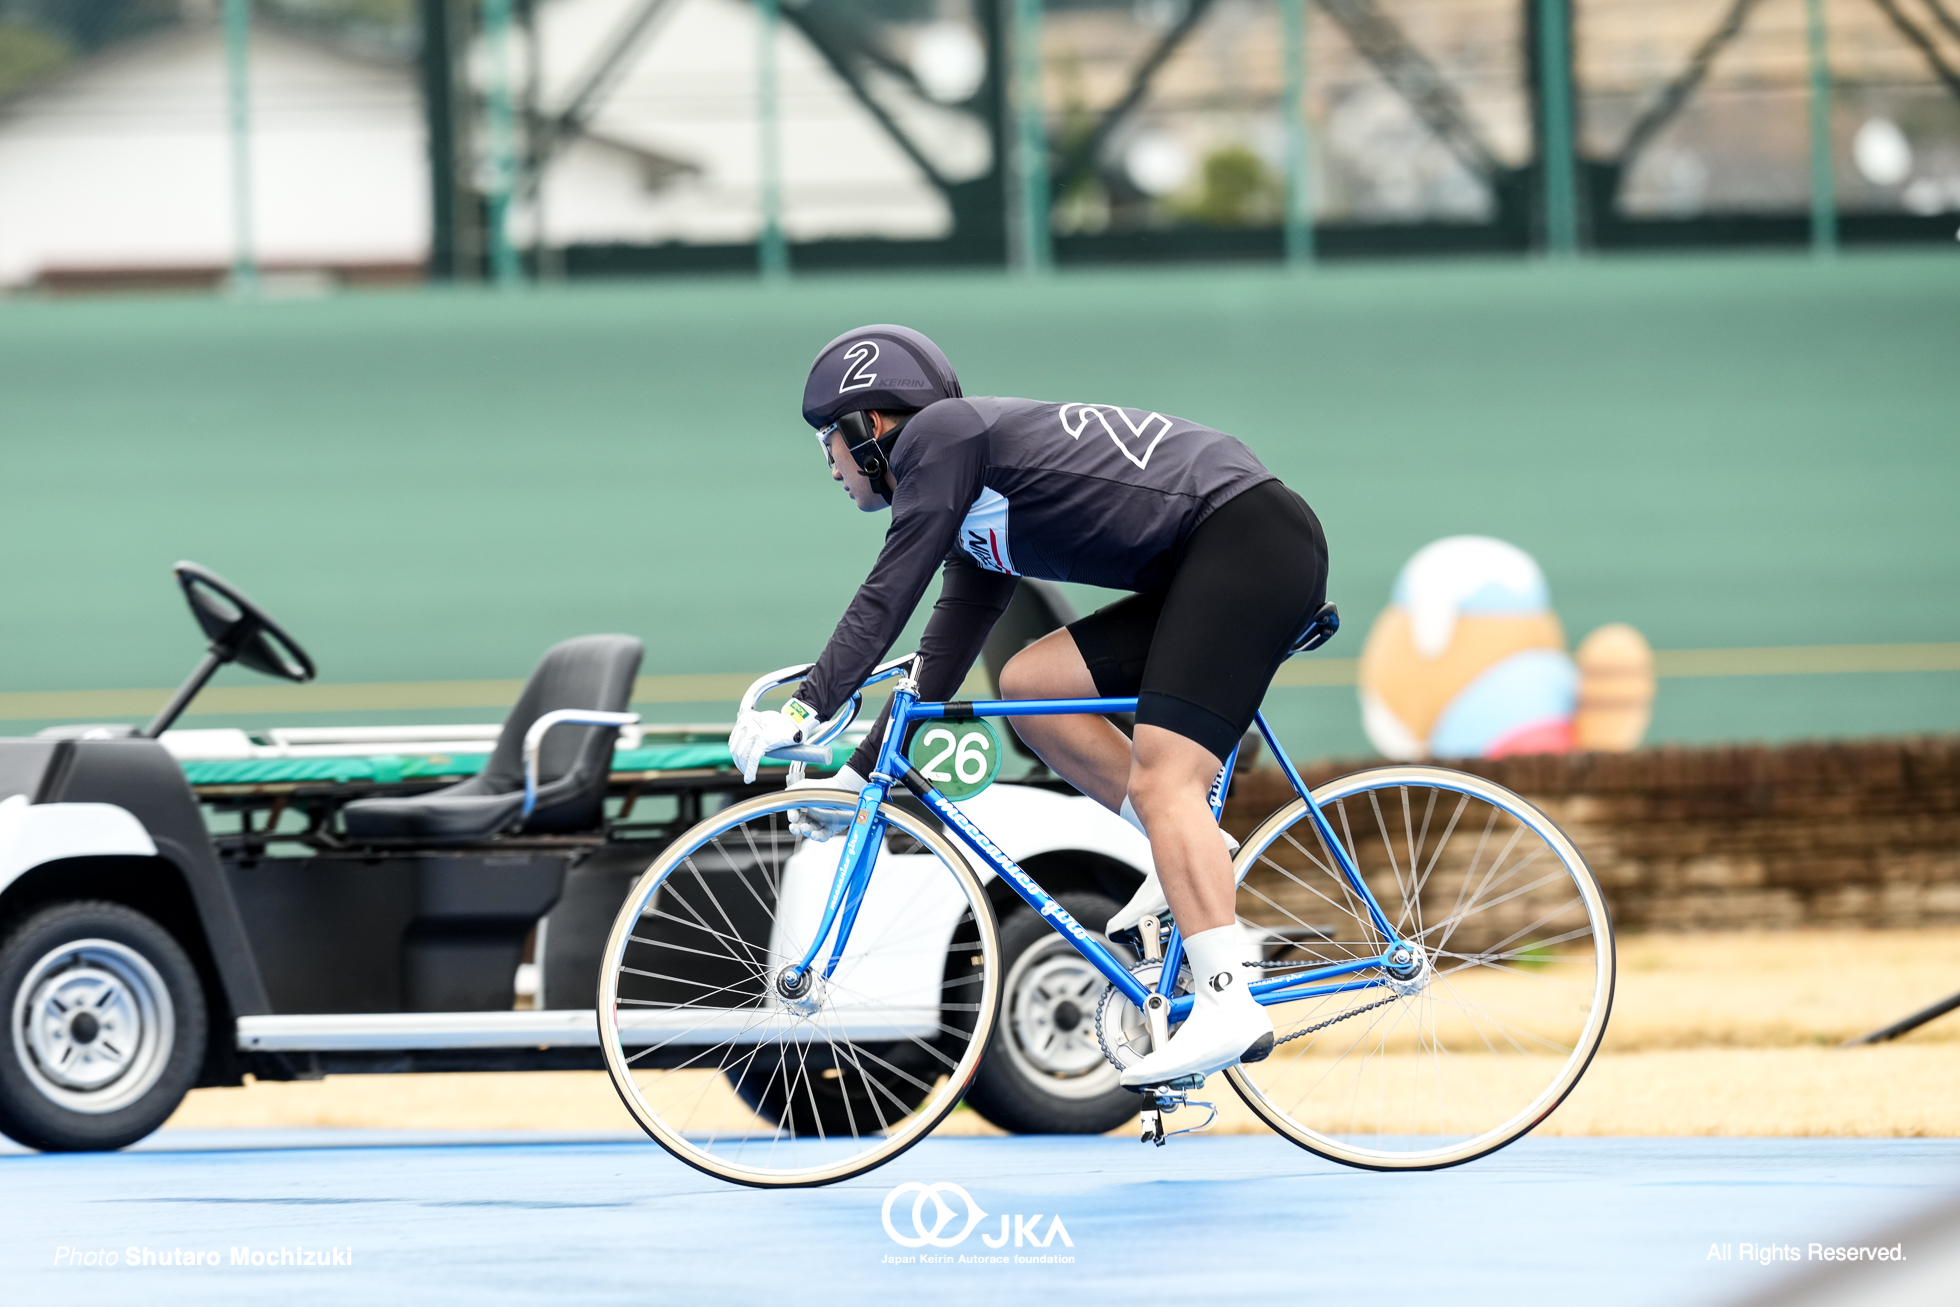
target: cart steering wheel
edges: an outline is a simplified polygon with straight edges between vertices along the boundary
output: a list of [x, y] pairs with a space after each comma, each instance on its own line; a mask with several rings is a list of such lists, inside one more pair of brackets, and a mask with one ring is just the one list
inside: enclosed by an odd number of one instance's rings
[[297, 682], [309, 682], [316, 674], [315, 664], [299, 644], [250, 599], [212, 571], [185, 560], [176, 564], [173, 571], [199, 624], [210, 641], [210, 652], [222, 663], [235, 662], [260, 673]]
[[237, 662], [260, 673], [297, 682], [311, 681], [317, 673], [312, 659], [281, 627], [248, 598], [218, 575], [192, 562], [181, 561], [172, 569], [198, 622], [210, 642], [204, 658], [153, 719], [137, 734], [154, 739], [170, 727], [216, 671], [226, 663]]

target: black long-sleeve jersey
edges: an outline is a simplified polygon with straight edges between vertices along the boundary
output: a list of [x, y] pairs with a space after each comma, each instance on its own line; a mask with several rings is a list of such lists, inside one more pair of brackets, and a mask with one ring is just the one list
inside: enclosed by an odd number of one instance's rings
[[[893, 516], [881, 554], [796, 696], [827, 719], [890, 649], [943, 560], [945, 582], [920, 644], [924, 662], [921, 692], [928, 701], [949, 698], [963, 681], [1021, 575], [1133, 591], [1151, 590], [1168, 582], [1192, 533], [1212, 512], [1243, 491], [1274, 478], [1243, 443], [1221, 432], [1158, 412], [1101, 404], [1053, 403], [1005, 397], [941, 400], [911, 417], [892, 450]], [[870, 773], [879, 731], [850, 760], [860, 775]]]

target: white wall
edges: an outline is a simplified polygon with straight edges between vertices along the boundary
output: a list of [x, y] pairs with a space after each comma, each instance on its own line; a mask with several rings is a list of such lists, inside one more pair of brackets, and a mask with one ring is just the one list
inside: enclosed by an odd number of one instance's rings
[[[0, 109], [0, 285], [26, 285], [47, 271], [220, 269], [233, 254], [226, 74], [222, 33], [208, 25], [138, 42], [91, 61]], [[745, 0], [677, 0], [589, 125], [599, 139], [571, 141], [547, 170], [542, 196], [550, 242], [751, 241], [760, 228], [760, 148], [755, 86], [759, 34], [754, 7]], [[251, 45], [253, 200], [257, 258], [263, 266], [421, 265], [430, 235], [424, 125], [415, 68], [362, 62], [259, 24]], [[786, 229], [796, 240], [836, 235], [937, 236], [951, 228], [947, 204], [795, 29], [784, 23], [778, 39]], [[540, 8], [544, 109], [560, 106], [636, 0], [553, 0]], [[970, 120], [941, 111], [933, 142], [974, 154], [969, 136], [980, 133], [978, 166], [984, 169], [985, 133]], [[636, 148], [689, 166], [656, 186]], [[513, 218], [513, 238], [528, 242], [533, 215], [521, 208]], [[526, 53], [513, 39], [509, 66], [520, 77]]]
[[[594, 132], [694, 166], [700, 171], [658, 191], [624, 192], [618, 170], [599, 166], [590, 151], [569, 150], [545, 176], [544, 210], [549, 241], [742, 241], [755, 239], [760, 227], [760, 127], [755, 94], [760, 36], [754, 6], [741, 0], [677, 0], [590, 124]], [[942, 198], [790, 23], [777, 29], [785, 227], [793, 240], [839, 235], [940, 236], [950, 230], [950, 214]], [[544, 102], [548, 110], [570, 101], [580, 76], [638, 0], [555, 0], [539, 10]], [[522, 67], [522, 51], [513, 49], [512, 66]]]
[[[218, 267], [232, 259], [230, 154], [223, 41], [217, 28], [175, 32], [93, 61], [0, 111], [0, 285], [25, 283], [44, 270]], [[254, 212], [259, 260], [267, 265], [419, 264], [429, 240], [425, 151], [418, 90], [406, 70], [364, 64], [260, 28], [252, 42]]]

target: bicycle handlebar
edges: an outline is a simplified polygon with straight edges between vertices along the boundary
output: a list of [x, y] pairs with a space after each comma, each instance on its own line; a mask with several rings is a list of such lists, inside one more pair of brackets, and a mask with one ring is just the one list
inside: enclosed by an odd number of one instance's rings
[[[832, 718], [814, 731], [803, 743], [772, 750], [766, 756], [770, 758], [826, 765], [831, 761], [830, 743], [851, 726], [861, 709], [863, 689], [909, 671], [916, 677], [917, 654], [908, 654], [878, 665]], [[760, 677], [747, 688], [740, 702], [740, 712], [751, 711], [768, 691], [803, 679], [815, 665], [806, 663], [783, 668]]]
[[764, 756], [771, 759], [827, 766], [832, 760], [832, 751], [829, 745], [791, 745], [767, 752]]

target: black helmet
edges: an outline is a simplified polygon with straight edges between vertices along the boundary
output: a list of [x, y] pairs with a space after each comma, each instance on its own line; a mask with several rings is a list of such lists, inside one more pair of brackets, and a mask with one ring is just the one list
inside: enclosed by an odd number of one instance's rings
[[944, 353], [924, 334], [899, 325], [873, 324], [835, 337], [818, 355], [806, 380], [802, 415], [824, 441], [832, 428], [842, 428], [850, 455], [882, 498], [891, 499], [883, 484], [892, 451], [905, 424], [903, 419], [880, 438], [874, 437], [868, 412], [915, 412], [941, 399], [962, 397], [959, 381]]
[[938, 400], [962, 396], [959, 380], [943, 352], [925, 335], [904, 326], [876, 323], [839, 335], [820, 351], [807, 377], [802, 404], [803, 419], [813, 428], [825, 428], [849, 412], [919, 410]]

